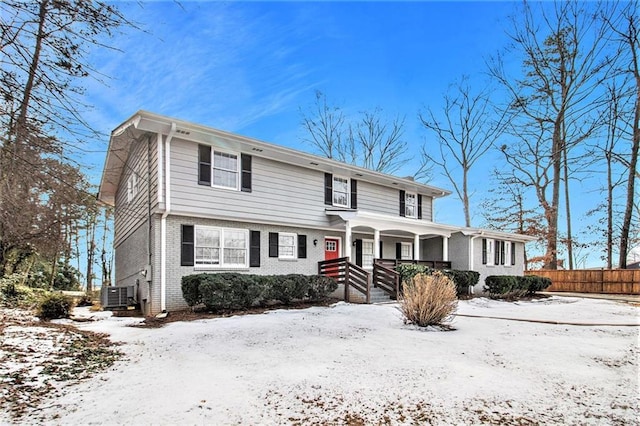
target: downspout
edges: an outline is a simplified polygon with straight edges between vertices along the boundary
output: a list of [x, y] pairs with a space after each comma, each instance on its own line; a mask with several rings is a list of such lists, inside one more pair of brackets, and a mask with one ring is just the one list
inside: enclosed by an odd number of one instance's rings
[[165, 140], [164, 158], [165, 162], [165, 208], [161, 218], [161, 227], [160, 231], [161, 247], [160, 284], [161, 287], [160, 302], [162, 312], [166, 312], [166, 219], [171, 210], [170, 185], [170, 149], [171, 141], [176, 131], [176, 124], [171, 122], [171, 128]]
[[[475, 239], [483, 236], [484, 235], [484, 231], [480, 231], [480, 233], [471, 237], [470, 240], [468, 253], [469, 255], [469, 270], [472, 271], [474, 270], [474, 241]], [[472, 295], [474, 294], [474, 288], [473, 286], [469, 286], [469, 294]]]

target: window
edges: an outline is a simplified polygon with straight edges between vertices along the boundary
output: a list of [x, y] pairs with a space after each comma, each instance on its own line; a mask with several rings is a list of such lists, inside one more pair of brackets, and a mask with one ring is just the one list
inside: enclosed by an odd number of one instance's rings
[[297, 235], [292, 233], [278, 233], [278, 257], [282, 259], [295, 259], [297, 250], [296, 245]]
[[333, 176], [333, 205], [344, 207], [349, 207], [349, 179]]
[[362, 240], [362, 267], [366, 269], [373, 269], [374, 251], [374, 240]]
[[325, 243], [325, 251], [332, 252], [336, 252], [337, 250], [337, 242], [334, 240], [327, 240]]
[[486, 265], [490, 266], [494, 265], [495, 258], [494, 257], [494, 245], [495, 241], [491, 239], [482, 239], [482, 263]]
[[237, 155], [215, 151], [213, 153], [213, 174], [212, 185], [228, 188], [237, 189], [238, 185], [238, 159]]
[[134, 171], [129, 177], [127, 181], [127, 202], [131, 202], [139, 192], [139, 182], [137, 174]]
[[198, 145], [198, 183], [202, 185], [206, 185], [237, 190], [239, 189], [244, 192], [252, 192], [251, 178], [252, 156], [243, 154], [239, 155], [227, 152], [218, 151], [207, 145]]
[[410, 260], [413, 258], [412, 247], [412, 243], [403, 243], [405, 242], [401, 243], [401, 259], [404, 260]]
[[195, 226], [195, 265], [208, 266], [233, 267], [247, 267], [247, 262], [248, 232], [245, 230], [229, 228], [218, 228], [202, 226]]
[[416, 194], [410, 193], [405, 193], [405, 216], [408, 217], [413, 218], [417, 217], [417, 209], [416, 202], [417, 198]]

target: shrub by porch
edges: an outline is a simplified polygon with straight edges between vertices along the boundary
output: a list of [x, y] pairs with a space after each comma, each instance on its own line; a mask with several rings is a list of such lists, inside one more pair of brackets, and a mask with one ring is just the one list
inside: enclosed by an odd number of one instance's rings
[[332, 278], [314, 275], [310, 276], [298, 274], [268, 276], [232, 273], [220, 273], [216, 274], [202, 273], [182, 277], [182, 290], [183, 296], [188, 305], [192, 308], [202, 303], [211, 311], [248, 309], [254, 306], [263, 306], [270, 302], [279, 302], [285, 305], [290, 304], [294, 301], [306, 301], [315, 302], [324, 300], [331, 293], [337, 289], [338, 284]]

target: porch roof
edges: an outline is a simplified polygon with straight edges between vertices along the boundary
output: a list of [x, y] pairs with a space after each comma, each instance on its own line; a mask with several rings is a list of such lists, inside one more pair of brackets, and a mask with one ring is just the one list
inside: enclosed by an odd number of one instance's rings
[[330, 216], [336, 216], [348, 223], [351, 228], [358, 227], [367, 227], [381, 232], [390, 231], [402, 231], [421, 236], [431, 236], [435, 235], [439, 236], [450, 237], [452, 233], [459, 232], [461, 228], [454, 226], [442, 224], [429, 221], [388, 215], [377, 213], [358, 210], [346, 209], [326, 209], [326, 214]]

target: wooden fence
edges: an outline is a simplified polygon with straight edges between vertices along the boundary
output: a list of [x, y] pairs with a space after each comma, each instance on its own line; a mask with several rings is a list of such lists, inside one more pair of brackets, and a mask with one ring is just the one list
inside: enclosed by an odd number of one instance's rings
[[553, 284], [545, 290], [547, 291], [568, 292], [598, 293], [607, 294], [640, 294], [640, 270], [624, 270], [620, 269], [612, 270], [601, 269], [599, 270], [541, 270], [525, 271], [525, 275], [536, 275], [550, 278]]

